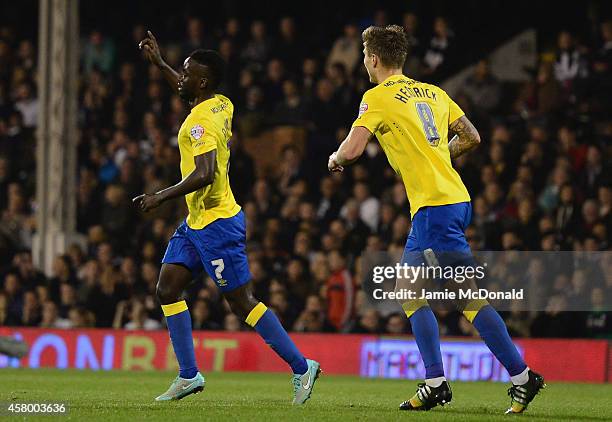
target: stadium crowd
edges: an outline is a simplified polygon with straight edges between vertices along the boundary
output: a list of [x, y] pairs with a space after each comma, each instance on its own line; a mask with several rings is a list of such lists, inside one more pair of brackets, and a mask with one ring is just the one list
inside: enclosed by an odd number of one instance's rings
[[[247, 215], [249, 260], [257, 297], [273, 308], [289, 331], [409, 334], [409, 323], [402, 313], [383, 315], [366, 306], [358, 275], [359, 256], [368, 251], [402, 250], [410, 227], [409, 203], [403, 185], [395, 176], [377, 142], [371, 142], [361, 160], [341, 174], [327, 174], [327, 157], [342, 140], [356, 115], [362, 93], [370, 87], [362, 61], [361, 28], [348, 21], [324, 55], [309, 48], [307, 38], [290, 16], [275, 22], [229, 20], [220, 28], [207, 28], [199, 18], [189, 18], [183, 41], [167, 43], [160, 39], [166, 60], [177, 69], [188, 52], [200, 47], [218, 49], [229, 65], [223, 90], [235, 104], [234, 135], [230, 175], [234, 193]], [[148, 214], [141, 214], [131, 205], [131, 197], [173, 184], [180, 178], [176, 134], [188, 110], [170, 90], [157, 67], [148, 66], [135, 47], [145, 35], [145, 26], [135, 25], [130, 43], [118, 43], [110, 34], [94, 30], [82, 40], [79, 122], [77, 228], [87, 239], [56, 258], [50, 278], [33, 266], [31, 251], [35, 223], [35, 136], [38, 108], [35, 79], [37, 52], [32, 39], [16, 39], [14, 28], [0, 27], [0, 325], [34, 326], [54, 328], [109, 327], [132, 329], [161, 329], [164, 322], [154, 292], [165, 244], [187, 211], [183, 200], [171, 202]], [[474, 215], [466, 236], [474, 250], [609, 251], [612, 216], [612, 192], [610, 186], [610, 144], [612, 137], [612, 21], [602, 22], [597, 39], [578, 41], [570, 32], [560, 32], [555, 49], [543, 53], [530, 81], [519, 84], [500, 83], [483, 59], [454, 98], [481, 132], [482, 146], [454, 163], [472, 196]], [[612, 315], [606, 312], [612, 286], [609, 271], [602, 281], [577, 272], [558, 282], [544, 313], [504, 312], [512, 335], [548, 337], [611, 336]], [[406, 65], [406, 75], [439, 84], [449, 75], [448, 65], [461, 41], [442, 16], [435, 19], [431, 30], [422, 27], [416, 14], [406, 13], [402, 22], [413, 48]], [[305, 152], [291, 146], [284, 148], [276, 174], [257, 175], [254, 158], [245, 151], [243, 140], [280, 125], [301, 126], [307, 131]], [[194, 328], [239, 331], [246, 326], [228, 310], [211, 279], [203, 275], [189, 287], [188, 298]], [[477, 335], [459, 312], [439, 314], [443, 335]], [[584, 313], [564, 312], [573, 292], [590, 292]], [[385, 14], [375, 16], [375, 24], [385, 24]]]

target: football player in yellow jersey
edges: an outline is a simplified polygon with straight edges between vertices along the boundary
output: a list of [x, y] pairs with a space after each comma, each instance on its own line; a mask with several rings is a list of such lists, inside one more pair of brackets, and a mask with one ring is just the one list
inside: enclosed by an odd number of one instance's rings
[[254, 298], [246, 251], [246, 231], [244, 215], [233, 196], [228, 177], [233, 106], [229, 99], [215, 92], [223, 78], [225, 63], [217, 52], [210, 50], [196, 50], [185, 59], [181, 73], [177, 73], [162, 59], [158, 44], [152, 33], [148, 31], [148, 37], [139, 44], [149, 61], [160, 68], [166, 80], [191, 109], [178, 134], [182, 180], [175, 185], [152, 194], [142, 194], [133, 200], [142, 211], [148, 211], [168, 200], [184, 196], [188, 207], [188, 216], [171, 238], [164, 256], [157, 286], [157, 295], [165, 316], [173, 348], [179, 364], [179, 374], [166, 392], [155, 399], [159, 401], [178, 400], [186, 396], [203, 390], [205, 381], [198, 370], [194, 351], [191, 320], [186, 302], [182, 299], [185, 288], [204, 269], [216, 283], [233, 311], [255, 330], [293, 370], [294, 404], [302, 404], [309, 398], [320, 371], [318, 362], [304, 358], [271, 310]]
[[[429, 265], [452, 266], [476, 265], [464, 234], [471, 217], [470, 197], [460, 177], [453, 167], [451, 160], [475, 148], [480, 142], [479, 134], [457, 104], [439, 87], [417, 81], [403, 75], [402, 71], [408, 48], [406, 37], [402, 27], [391, 25], [386, 27], [369, 27], [363, 32], [364, 62], [371, 82], [377, 85], [365, 93], [358, 114], [347, 137], [336, 152], [329, 157], [328, 165], [329, 171], [339, 171], [359, 158], [371, 137], [376, 137], [387, 157], [390, 164], [402, 179], [411, 205], [412, 224], [401, 263], [411, 266]], [[461, 309], [468, 320], [476, 327], [487, 346], [508, 371], [513, 385], [510, 389], [511, 403], [508, 413], [522, 413], [544, 385], [543, 377], [529, 369], [513, 344], [503, 321], [497, 312], [484, 300], [462, 304]], [[414, 396], [400, 405], [401, 410], [428, 410], [438, 405], [443, 405], [452, 399], [452, 392], [445, 377], [440, 349], [438, 324], [428, 302], [422, 298], [401, 303], [410, 323], [425, 366], [425, 382], [419, 385]], [[449, 133], [457, 135], [449, 141]]]

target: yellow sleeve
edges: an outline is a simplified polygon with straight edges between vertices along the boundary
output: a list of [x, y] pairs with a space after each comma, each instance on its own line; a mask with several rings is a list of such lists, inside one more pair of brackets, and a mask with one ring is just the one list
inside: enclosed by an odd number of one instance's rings
[[376, 133], [383, 123], [383, 109], [381, 101], [377, 97], [370, 89], [364, 93], [359, 109], [359, 113], [357, 118], [352, 125], [351, 127], [362, 126], [368, 129], [372, 134]]
[[194, 157], [195, 156], [201, 155], [217, 148], [217, 136], [215, 136], [215, 128], [212, 122], [208, 119], [201, 117], [196, 117], [189, 122], [189, 128], [188, 126], [190, 140], [192, 147]]
[[445, 95], [448, 100], [449, 106], [449, 125], [461, 117], [465, 115], [465, 114], [461, 108], [449, 97], [446, 93], [445, 91]]

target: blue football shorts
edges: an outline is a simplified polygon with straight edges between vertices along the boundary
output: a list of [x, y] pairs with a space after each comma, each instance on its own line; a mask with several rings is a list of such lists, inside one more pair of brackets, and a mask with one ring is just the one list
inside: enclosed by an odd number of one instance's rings
[[205, 269], [207, 273], [222, 291], [229, 292], [249, 282], [251, 278], [246, 251], [246, 226], [244, 213], [241, 209], [234, 217], [218, 219], [201, 229], [197, 230], [190, 228], [184, 221], [177, 229], [169, 241], [162, 263], [183, 265], [190, 270], [195, 278]]
[[412, 219], [412, 224], [405, 247], [401, 263], [412, 266], [431, 265], [432, 252], [435, 256], [436, 264], [442, 266], [473, 265], [474, 261], [470, 248], [464, 233], [472, 218], [472, 209], [470, 201], [460, 203], [438, 206], [428, 206], [419, 209]]

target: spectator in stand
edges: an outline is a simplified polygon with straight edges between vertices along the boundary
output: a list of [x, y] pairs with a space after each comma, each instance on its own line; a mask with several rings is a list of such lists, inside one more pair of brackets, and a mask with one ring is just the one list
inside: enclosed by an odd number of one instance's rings
[[242, 43], [243, 41], [242, 27], [240, 21], [235, 17], [229, 17], [227, 21], [226, 20], [224, 35], [229, 39], [235, 44]]
[[29, 83], [24, 82], [19, 85], [16, 91], [16, 95], [15, 108], [21, 113], [23, 120], [23, 126], [26, 128], [36, 128], [38, 121], [38, 100], [34, 94], [33, 89]]
[[569, 124], [564, 124], [559, 128], [558, 133], [559, 145], [561, 149], [560, 153], [571, 160], [571, 171], [575, 174], [581, 173], [586, 162], [586, 158], [588, 149], [587, 145], [581, 144], [577, 142], [577, 134], [575, 128]]
[[41, 313], [40, 304], [38, 300], [38, 295], [33, 291], [26, 291], [23, 296], [23, 304], [21, 318], [21, 325], [28, 327], [35, 327], [39, 325], [41, 321]]
[[[346, 67], [339, 61], [328, 66], [326, 72], [326, 76], [330, 81], [334, 88], [334, 101], [344, 110], [350, 114], [352, 114], [353, 110], [359, 105], [356, 97], [354, 94], [354, 89], [349, 83], [349, 76], [347, 73]], [[351, 117], [347, 115], [346, 118]]]
[[224, 331], [232, 332], [236, 332], [241, 331], [243, 330], [240, 319], [234, 314], [229, 313], [225, 317], [223, 327]]
[[283, 97], [283, 83], [285, 79], [285, 70], [283, 62], [281, 60], [274, 58], [268, 62], [266, 70], [266, 78], [263, 89], [264, 89], [264, 97], [267, 104], [267, 109], [273, 109], [274, 105], [281, 101]]
[[118, 185], [111, 185], [106, 189], [105, 196], [105, 200], [102, 206], [101, 216], [102, 218], [102, 226], [112, 242], [114, 249], [121, 250], [129, 245], [130, 230], [127, 228], [131, 226], [131, 212], [125, 212], [129, 207], [128, 199], [123, 188]]
[[329, 255], [329, 261], [330, 275], [326, 283], [327, 318], [334, 327], [339, 331], [343, 330], [352, 317], [354, 310], [354, 303], [355, 287], [350, 273], [347, 269], [345, 259], [338, 250], [334, 250]]
[[38, 286], [46, 284], [46, 278], [43, 273], [37, 270], [33, 265], [31, 252], [27, 250], [23, 250], [16, 253], [13, 259], [13, 266], [23, 283], [24, 289], [29, 290], [33, 290]]
[[192, 315], [192, 326], [194, 330], [217, 330], [221, 328], [219, 324], [211, 320], [210, 309], [208, 303], [204, 300], [197, 300], [193, 306]]
[[31, 72], [35, 70], [36, 62], [36, 54], [33, 43], [29, 40], [23, 40], [19, 42], [18, 47], [16, 61], [16, 65], [23, 69], [26, 73]]
[[317, 217], [325, 226], [339, 215], [341, 205], [341, 201], [337, 190], [337, 186], [332, 177], [328, 176], [321, 180], [320, 187], [320, 201], [317, 207]]
[[599, 207], [597, 200], [593, 199], [588, 199], [583, 203], [582, 208], [582, 222], [578, 229], [578, 233], [582, 234], [582, 236], [588, 236], [592, 231], [596, 224], [600, 222]]
[[316, 87], [317, 81], [319, 77], [319, 65], [316, 59], [311, 57], [307, 57], [303, 62], [302, 67], [302, 77], [300, 85], [304, 96], [307, 100], [311, 100], [315, 97]]
[[106, 37], [98, 30], [93, 30], [88, 39], [84, 44], [82, 58], [85, 72], [88, 73], [94, 70], [98, 70], [107, 74], [109, 74], [113, 67], [115, 56], [115, 48], [111, 39]]
[[352, 328], [350, 332], [352, 333], [365, 334], [380, 334], [381, 330], [381, 324], [379, 312], [374, 309], [366, 309], [363, 313], [359, 315], [358, 319]]
[[357, 65], [362, 60], [362, 42], [357, 25], [351, 23], [344, 25], [343, 35], [335, 40], [327, 59], [327, 68], [337, 63], [343, 64], [346, 71], [351, 76], [356, 69]]
[[[10, 320], [8, 317], [8, 310], [9, 302], [8, 304], [9, 299], [5, 292], [0, 292], [0, 323], [2, 326], [9, 325]], [[18, 325], [14, 321], [12, 325]]]
[[361, 182], [354, 185], [353, 191], [354, 197], [359, 205], [359, 214], [360, 218], [368, 227], [373, 232], [375, 232], [378, 226], [380, 213], [380, 201], [370, 194], [370, 189], [366, 183]]
[[605, 167], [603, 164], [601, 150], [596, 146], [590, 145], [587, 150], [586, 161], [585, 168], [581, 178], [581, 183], [586, 191], [585, 193], [590, 196], [594, 195], [598, 187], [610, 183], [610, 172], [609, 167]]
[[610, 108], [612, 103], [611, 99], [612, 87], [612, 20], [601, 23], [601, 44], [595, 55], [593, 66], [593, 86], [598, 86], [598, 92], [594, 94], [603, 109]]
[[418, 30], [419, 30], [419, 23], [417, 15], [414, 13], [410, 12], [404, 14], [402, 20], [404, 30], [407, 36], [409, 48], [407, 57], [404, 66], [404, 74], [416, 80], [421, 80], [422, 76], [423, 66], [421, 59], [423, 56], [423, 47]]
[[[123, 328], [127, 330], [156, 330], [162, 328], [161, 324], [157, 321], [148, 317], [146, 309], [143, 303], [139, 301], [132, 301], [129, 312], [129, 321], [125, 324]], [[124, 304], [127, 302], [121, 302]]]
[[21, 318], [22, 309], [24, 302], [21, 281], [16, 273], [10, 272], [4, 276], [3, 287], [5, 296], [7, 300], [8, 304], [6, 308], [6, 323], [9, 325], [14, 325], [18, 324]]
[[488, 63], [485, 59], [478, 61], [475, 67], [474, 73], [467, 78], [461, 89], [461, 94], [465, 95], [471, 102], [474, 111], [481, 115], [485, 113], [491, 113], [498, 107], [501, 97], [501, 87], [498, 81], [490, 72]]
[[402, 25], [406, 34], [410, 48], [410, 53], [416, 55], [420, 46], [420, 42], [418, 34], [418, 18], [416, 14], [411, 12], [403, 14], [402, 21]]
[[251, 25], [251, 37], [244, 48], [241, 53], [241, 59], [247, 64], [252, 66], [255, 71], [259, 71], [263, 70], [264, 65], [270, 54], [270, 42], [267, 37], [265, 23], [259, 20], [255, 20]]
[[51, 297], [55, 300], [60, 300], [61, 286], [63, 284], [74, 284], [75, 282], [74, 270], [71, 259], [68, 255], [64, 254], [56, 257], [53, 263], [52, 275], [47, 284], [50, 290]]
[[602, 221], [609, 221], [612, 216], [612, 187], [603, 185], [599, 186], [598, 193], [598, 199], [600, 207], [599, 214]]
[[538, 201], [541, 209], [548, 214], [557, 207], [559, 200], [559, 194], [562, 186], [569, 182], [569, 176], [567, 171], [561, 167], [557, 166], [553, 171], [553, 174], [550, 181], [541, 194]]
[[591, 295], [590, 309], [585, 318], [586, 329], [589, 337], [600, 338], [609, 338], [612, 331], [612, 316], [606, 306], [607, 300], [609, 300], [604, 289], [600, 287], [597, 287], [592, 290]]
[[424, 66], [423, 73], [423, 77], [428, 81], [434, 83], [440, 83], [444, 78], [448, 76], [447, 66], [453, 61], [454, 37], [453, 33], [449, 27], [447, 19], [443, 17], [439, 16], [434, 19], [433, 30], [433, 35], [426, 49], [423, 59]]
[[531, 327], [531, 335], [537, 337], [575, 337], [579, 333], [581, 322], [575, 313], [567, 312], [567, 299], [562, 295], [556, 295], [549, 298], [544, 312], [538, 313]]
[[296, 73], [299, 67], [303, 44], [302, 40], [298, 38], [299, 34], [296, 27], [294, 19], [288, 15], [279, 20], [279, 36], [275, 43], [274, 49], [274, 53], [288, 68], [291, 73]]
[[343, 115], [344, 110], [337, 105], [334, 100], [334, 87], [330, 80], [326, 78], [321, 78], [316, 85], [316, 97], [312, 106], [312, 119], [317, 133], [331, 137], [335, 132], [338, 127], [338, 123]]
[[576, 205], [574, 189], [571, 184], [567, 183], [561, 187], [559, 198], [559, 205], [556, 210], [555, 214], [556, 230], [565, 238], [567, 243], [571, 243], [573, 240], [579, 220], [579, 215], [580, 211]]
[[558, 37], [558, 48], [556, 52], [554, 67], [555, 78], [568, 90], [572, 88], [572, 84], [577, 80], [586, 78], [588, 75], [588, 66], [585, 58], [579, 48], [576, 44], [572, 34], [567, 31], [562, 31]]
[[77, 299], [76, 292], [74, 286], [68, 283], [62, 283], [60, 286], [60, 294], [58, 312], [60, 317], [69, 319], [69, 314], [70, 310], [77, 306]]
[[518, 202], [517, 217], [517, 225], [516, 230], [519, 236], [523, 241], [525, 248], [529, 250], [537, 250], [539, 241], [537, 233], [538, 214], [533, 202], [530, 198], [524, 198]]
[[521, 338], [529, 337], [531, 323], [533, 318], [526, 312], [522, 309], [522, 305], [520, 301], [512, 301], [510, 305], [511, 309], [509, 315], [505, 319], [510, 335], [514, 337], [523, 337]]
[[290, 125], [295, 126], [303, 124], [308, 113], [307, 105], [301, 96], [297, 85], [294, 80], [288, 79], [282, 82], [283, 101], [277, 104], [275, 110], [274, 114], [277, 124], [284, 125]]
[[[216, 48], [216, 44], [213, 38], [205, 33], [203, 24], [200, 18], [192, 17], [187, 20], [187, 38], [183, 45], [182, 50], [183, 56], [187, 56], [197, 49], [211, 49]], [[139, 38], [143, 39], [144, 37]]]
[[69, 319], [71, 328], [94, 328], [95, 324], [94, 318], [91, 312], [87, 310], [80, 306], [70, 308], [69, 315]]
[[2, 213], [0, 220], [0, 232], [14, 245], [18, 248], [23, 248], [30, 243], [31, 229], [33, 225], [33, 221], [26, 206], [26, 199], [20, 184], [16, 183], [11, 183], [8, 187], [8, 203], [6, 208]]
[[57, 306], [53, 301], [48, 301], [43, 304], [42, 309], [42, 318], [39, 326], [45, 328], [52, 328], [67, 329], [72, 327], [70, 320], [59, 317]]
[[93, 310], [96, 317], [96, 327], [108, 327], [112, 326], [116, 308], [119, 302], [126, 299], [126, 293], [123, 285], [120, 280], [118, 272], [114, 268], [110, 267], [103, 270], [98, 283], [91, 291], [87, 299], [87, 307]]
[[401, 314], [391, 314], [388, 318], [386, 323], [385, 330], [386, 334], [397, 335], [401, 335], [406, 334], [406, 325], [407, 327], [405, 315]]

